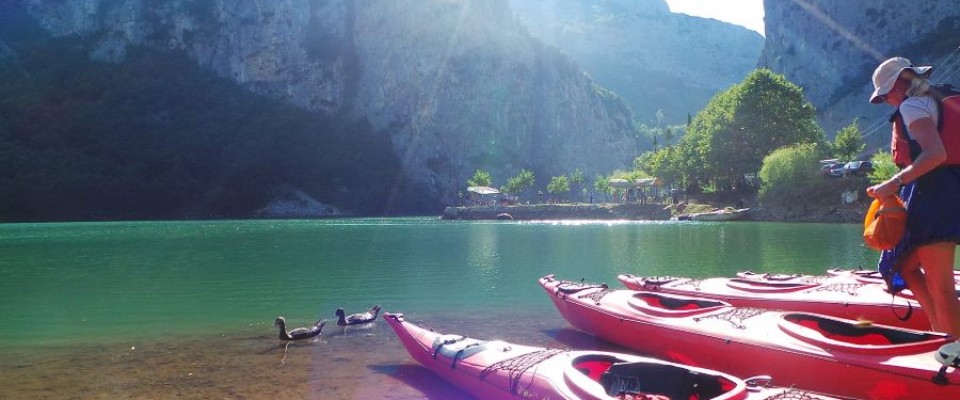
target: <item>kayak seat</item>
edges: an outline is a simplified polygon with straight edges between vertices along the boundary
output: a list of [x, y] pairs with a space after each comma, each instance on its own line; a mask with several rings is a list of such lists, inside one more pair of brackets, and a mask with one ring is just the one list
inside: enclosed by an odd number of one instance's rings
[[626, 394], [649, 394], [662, 395], [672, 399], [713, 398], [725, 393], [724, 385], [719, 377], [698, 373], [682, 367], [674, 365], [642, 362], [632, 363], [615, 363], [600, 377], [600, 383], [608, 395], [616, 397]]
[[636, 294], [629, 300], [629, 304], [635, 308], [651, 314], [667, 316], [686, 316], [700, 314], [713, 311], [719, 308], [729, 306], [729, 304], [715, 300], [694, 298], [678, 297], [656, 293], [648, 292], [641, 292]]
[[[947, 335], [863, 324], [852, 321], [830, 318], [813, 314], [795, 313], [784, 314], [781, 327], [788, 333], [803, 340], [832, 348], [840, 348], [852, 351], [884, 352], [884, 350], [903, 351], [907, 349], [920, 350], [929, 347], [936, 348], [949, 339]], [[792, 325], [806, 328], [806, 330], [795, 329]]]

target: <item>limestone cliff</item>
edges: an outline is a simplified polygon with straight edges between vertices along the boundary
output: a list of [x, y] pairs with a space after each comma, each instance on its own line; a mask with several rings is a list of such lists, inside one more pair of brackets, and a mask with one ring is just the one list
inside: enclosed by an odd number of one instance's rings
[[[866, 130], [873, 149], [889, 140], [885, 119], [890, 110], [887, 106], [872, 106], [866, 101], [872, 89], [871, 73], [881, 60], [898, 55], [909, 57], [917, 64], [937, 64], [956, 51], [960, 41], [960, 7], [953, 1], [858, 0], [837, 1], [830, 0], [790, 1], [764, 1], [765, 12], [766, 40], [760, 62], [803, 87], [806, 95], [817, 107], [820, 121], [829, 136], [858, 117], [862, 128]], [[957, 83], [957, 75], [941, 70], [933, 75], [934, 81], [949, 80]]]
[[570, 55], [599, 83], [622, 96], [628, 101], [640, 121], [652, 125], [658, 110], [662, 110], [666, 123], [686, 123], [687, 114], [695, 114], [717, 93], [740, 81], [755, 68], [763, 45], [763, 37], [742, 27], [714, 20], [670, 13], [665, 0], [511, 0], [514, 9], [533, 34]]
[[634, 134], [632, 116], [624, 101], [595, 85], [572, 60], [534, 38], [513, 17], [507, 0], [288, 0], [215, 2], [178, 0], [19, 0], [47, 32], [57, 36], [75, 35], [83, 38], [94, 60], [121, 61], [133, 46], [183, 52], [198, 64], [254, 92], [284, 100], [308, 110], [367, 119], [376, 130], [386, 131], [403, 165], [402, 180], [382, 183], [422, 186], [425, 197], [452, 203], [466, 180], [478, 167], [490, 171], [499, 185], [522, 168], [533, 170], [540, 183], [579, 167], [588, 177], [626, 166], [640, 151]]

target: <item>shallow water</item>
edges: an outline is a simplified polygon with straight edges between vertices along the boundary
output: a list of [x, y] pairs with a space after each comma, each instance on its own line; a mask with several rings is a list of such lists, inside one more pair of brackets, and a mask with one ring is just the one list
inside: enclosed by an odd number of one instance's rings
[[[343, 329], [333, 324], [333, 311], [340, 305], [350, 313], [364, 311], [374, 303], [445, 332], [557, 348], [619, 349], [567, 327], [535, 280], [551, 272], [562, 278], [616, 284], [616, 274], [696, 276], [729, 275], [741, 270], [822, 273], [827, 267], [872, 267], [877, 255], [862, 245], [857, 225], [663, 222], [655, 223], [595, 221], [545, 222], [442, 221], [432, 218], [338, 220], [0, 224], [0, 399], [35, 398], [227, 398], [420, 399], [469, 398], [413, 362], [382, 320], [362, 329]], [[331, 319], [320, 339], [283, 347], [271, 322], [283, 314], [291, 326], [304, 326], [322, 317]]]

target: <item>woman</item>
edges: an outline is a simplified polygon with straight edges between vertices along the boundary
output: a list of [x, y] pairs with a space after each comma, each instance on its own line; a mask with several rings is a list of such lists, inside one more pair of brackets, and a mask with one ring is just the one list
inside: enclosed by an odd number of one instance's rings
[[887, 279], [892, 293], [903, 289], [904, 284], [911, 289], [929, 317], [932, 330], [960, 336], [960, 305], [955, 288], [953, 268], [957, 243], [960, 243], [960, 181], [960, 167], [943, 165], [947, 155], [938, 130], [938, 103], [929, 93], [930, 85], [927, 79], [933, 67], [917, 67], [903, 57], [895, 57], [882, 62], [873, 73], [874, 91], [870, 99], [871, 103], [878, 104], [884, 102], [898, 109], [913, 149], [912, 160], [891, 178], [867, 189], [867, 195], [880, 199], [899, 193], [907, 207], [907, 224], [905, 236], [893, 250], [883, 251], [878, 267]]

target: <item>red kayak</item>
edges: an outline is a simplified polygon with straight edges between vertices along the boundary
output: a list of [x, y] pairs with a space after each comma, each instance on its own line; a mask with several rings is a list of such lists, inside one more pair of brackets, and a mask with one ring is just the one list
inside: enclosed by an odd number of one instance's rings
[[722, 301], [656, 292], [627, 290], [611, 290], [603, 286], [581, 284], [558, 280], [549, 275], [538, 280], [566, 320], [576, 328], [649, 355], [687, 364], [724, 371], [741, 376], [768, 374], [778, 381], [821, 392], [866, 399], [960, 399], [960, 373], [957, 369], [960, 346], [949, 335], [867, 323], [804, 312], [786, 312], [752, 308], [739, 308]]
[[[864, 282], [881, 283], [885, 282], [879, 271], [875, 270], [860, 270], [848, 269], [832, 268], [827, 270], [827, 275], [832, 276], [853, 276]], [[960, 271], [954, 270], [954, 279], [960, 284]]]
[[635, 290], [644, 290], [722, 300], [736, 307], [751, 307], [808, 312], [922, 330], [930, 329], [929, 322], [919, 304], [907, 290], [895, 296], [885, 291], [885, 284], [871, 275], [850, 273], [821, 276], [801, 275], [776, 275], [741, 273], [735, 278], [720, 277], [701, 279], [670, 277], [644, 277], [627, 274], [618, 275], [618, 279], [628, 288]]
[[696, 399], [752, 399], [838, 399], [791, 388], [778, 388], [758, 385], [767, 382], [754, 378], [750, 387], [745, 381], [728, 374], [634, 355], [597, 351], [564, 350], [525, 346], [496, 340], [486, 341], [461, 336], [438, 333], [405, 321], [402, 314], [385, 313], [383, 317], [395, 332], [406, 349], [415, 360], [452, 384], [480, 399], [641, 399], [645, 400]]

